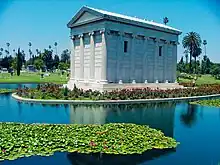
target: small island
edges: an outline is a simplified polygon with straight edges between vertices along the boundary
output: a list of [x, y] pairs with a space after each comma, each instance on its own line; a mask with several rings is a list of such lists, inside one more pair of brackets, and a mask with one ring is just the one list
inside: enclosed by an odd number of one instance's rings
[[85, 90], [74, 87], [74, 89], [70, 91], [67, 87], [63, 88], [61, 85], [53, 84], [39, 84], [37, 87], [32, 89], [27, 87], [18, 89], [16, 92], [16, 95], [22, 98], [26, 98], [40, 100], [95, 100], [93, 101], [100, 100], [128, 100], [149, 99], [172, 98], [180, 98], [185, 97], [200, 96], [215, 95], [220, 94], [220, 85], [204, 85], [197, 87], [190, 88], [168, 89], [159, 89], [143, 88], [125, 89], [109, 91], [102, 92], [98, 91], [89, 90]]

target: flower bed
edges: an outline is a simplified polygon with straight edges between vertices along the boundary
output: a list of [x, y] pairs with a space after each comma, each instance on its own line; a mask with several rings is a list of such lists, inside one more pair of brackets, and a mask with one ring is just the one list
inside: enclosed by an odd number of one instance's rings
[[140, 89], [128, 89], [116, 90], [109, 92], [103, 92], [88, 90], [85, 91], [81, 89], [75, 88], [71, 91], [66, 88], [61, 88], [61, 86], [53, 84], [43, 84], [45, 85], [40, 85], [35, 89], [31, 89], [27, 88], [19, 89], [17, 90], [16, 94], [21, 97], [35, 99], [40, 99], [51, 100], [49, 99], [57, 100], [55, 99], [64, 100], [118, 100], [124, 100], [145, 99], [168, 98], [186, 97], [197, 96], [211, 95], [216, 94], [220, 94], [220, 85], [212, 85], [202, 86], [195, 88], [172, 89], [163, 90], [161, 89], [142, 88]]
[[220, 107], [220, 99], [217, 99], [213, 100], [203, 100], [199, 101], [191, 102], [191, 104], [196, 104], [204, 106], [209, 106]]
[[116, 124], [94, 125], [79, 125], [75, 124], [69, 125], [60, 125], [38, 124], [27, 124], [5, 123], [0, 123], [0, 160], [13, 160], [22, 157], [27, 157], [35, 155], [46, 156], [52, 155], [55, 151], [66, 152], [91, 153], [122, 154], [140, 154], [148, 150], [155, 149], [175, 148], [178, 143], [174, 139], [167, 137], [160, 131], [150, 128], [147, 126], [131, 124]]

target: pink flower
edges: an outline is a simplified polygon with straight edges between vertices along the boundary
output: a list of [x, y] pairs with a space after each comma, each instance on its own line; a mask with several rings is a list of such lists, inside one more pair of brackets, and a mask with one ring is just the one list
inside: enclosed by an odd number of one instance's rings
[[7, 151], [4, 149], [2, 149], [2, 152], [5, 153]]
[[95, 141], [90, 141], [90, 144], [88, 145], [92, 146], [96, 146], [97, 145], [93, 142]]

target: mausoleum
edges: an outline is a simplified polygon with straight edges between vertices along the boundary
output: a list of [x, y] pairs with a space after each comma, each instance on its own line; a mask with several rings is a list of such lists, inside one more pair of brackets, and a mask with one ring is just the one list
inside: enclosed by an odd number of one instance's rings
[[181, 31], [166, 25], [147, 20], [114, 13], [85, 6], [84, 5], [76, 14], [68, 24], [68, 26], [71, 30], [71, 72], [70, 79], [67, 86], [71, 89], [75, 86], [85, 89], [104, 90], [110, 90], [118, 88], [135, 87], [162, 87], [166, 88], [179, 86], [176, 82], [176, 73], [177, 53], [178, 37], [181, 33]]

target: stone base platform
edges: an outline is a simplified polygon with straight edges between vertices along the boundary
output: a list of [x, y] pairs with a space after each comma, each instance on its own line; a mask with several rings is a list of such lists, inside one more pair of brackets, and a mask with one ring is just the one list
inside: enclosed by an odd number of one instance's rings
[[161, 89], [169, 89], [184, 88], [183, 86], [178, 84], [179, 83], [134, 83], [136, 84], [130, 83], [117, 84], [115, 83], [106, 83], [88, 82], [84, 82], [69, 80], [67, 87], [72, 90], [74, 88], [74, 84], [75, 84], [77, 88], [81, 88], [85, 90], [89, 90], [89, 89], [101, 91], [110, 91], [118, 89], [125, 89], [142, 88], [146, 88], [148, 87], [154, 89], [158, 88]]

